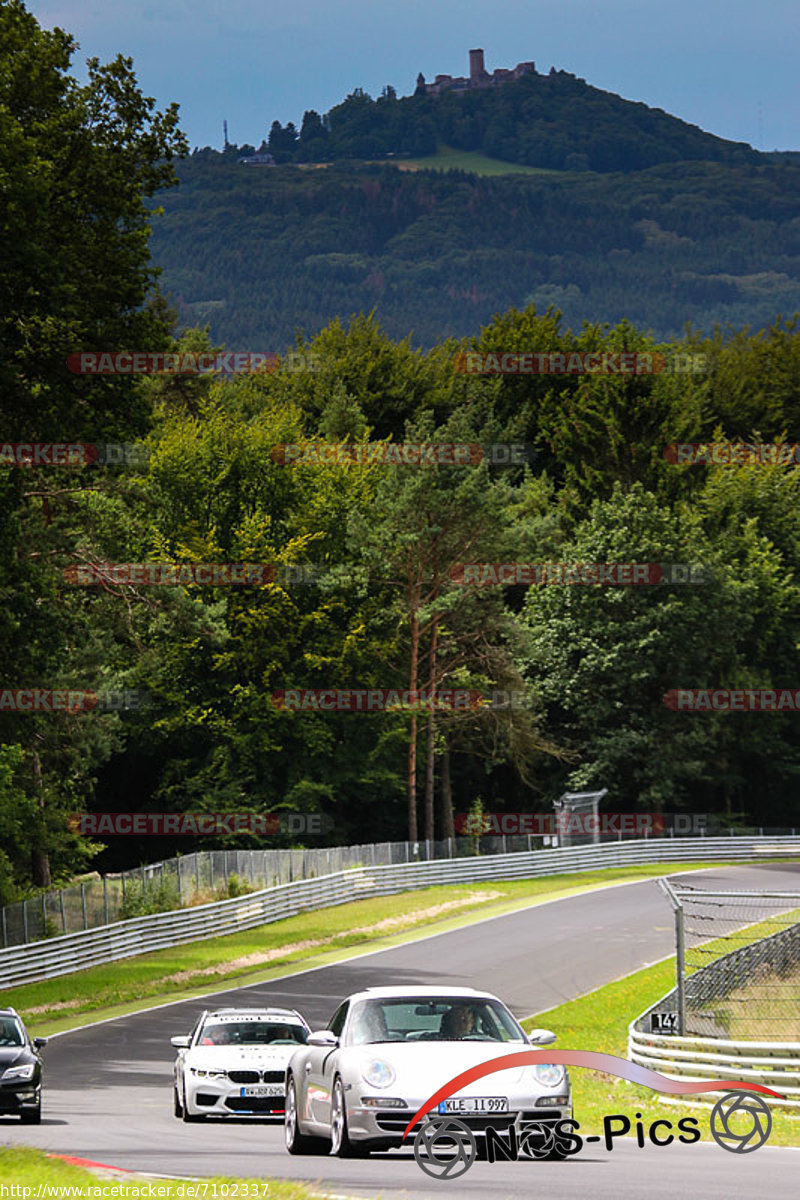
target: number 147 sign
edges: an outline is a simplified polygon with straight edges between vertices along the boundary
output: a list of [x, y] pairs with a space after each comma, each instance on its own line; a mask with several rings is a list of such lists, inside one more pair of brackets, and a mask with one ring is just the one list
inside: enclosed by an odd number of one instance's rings
[[651, 1033], [657, 1033], [672, 1034], [677, 1033], [679, 1016], [676, 1011], [669, 1011], [667, 1012], [657, 1012], [651, 1013]]

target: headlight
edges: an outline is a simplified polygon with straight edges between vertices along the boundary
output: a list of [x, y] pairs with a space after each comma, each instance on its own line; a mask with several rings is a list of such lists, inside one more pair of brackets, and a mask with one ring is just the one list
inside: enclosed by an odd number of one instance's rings
[[384, 1088], [390, 1086], [396, 1078], [394, 1069], [391, 1065], [383, 1060], [373, 1060], [366, 1065], [362, 1070], [362, 1077], [370, 1086], [378, 1088]]
[[542, 1064], [538, 1064], [533, 1067], [533, 1073], [538, 1082], [544, 1086], [553, 1089], [560, 1086], [565, 1077], [564, 1068], [560, 1065]]
[[33, 1076], [36, 1065], [32, 1063], [9, 1068], [5, 1071], [2, 1077], [3, 1081], [20, 1080], [30, 1080]]
[[190, 1072], [198, 1077], [219, 1078], [226, 1078], [227, 1072], [223, 1070], [212, 1069], [208, 1070], [190, 1067]]

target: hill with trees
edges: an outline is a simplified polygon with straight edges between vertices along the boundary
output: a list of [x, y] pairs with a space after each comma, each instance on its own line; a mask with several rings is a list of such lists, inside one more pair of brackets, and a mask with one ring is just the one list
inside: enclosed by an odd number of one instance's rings
[[530, 74], [496, 87], [399, 98], [389, 85], [374, 99], [359, 87], [324, 115], [307, 109], [300, 124], [273, 122], [263, 146], [280, 162], [319, 162], [433, 154], [440, 142], [462, 150], [478, 151], [508, 162], [544, 168], [601, 172], [636, 171], [664, 163], [700, 161], [740, 164], [756, 162], [760, 156], [746, 144], [726, 141], [662, 111], [594, 87], [566, 71], [553, 71], [550, 75]]
[[212, 337], [234, 347], [278, 347], [292, 341], [298, 328], [312, 335], [336, 317], [375, 310], [388, 334], [430, 347], [443, 337], [466, 336], [509, 307], [556, 304], [573, 328], [585, 320], [615, 323], [626, 317], [661, 338], [680, 337], [685, 323], [709, 330], [717, 324], [764, 326], [778, 314], [800, 311], [800, 165], [785, 160], [736, 165], [704, 162], [667, 163], [631, 173], [554, 172], [540, 175], [481, 176], [455, 171], [404, 171], [393, 165], [336, 164], [320, 169], [244, 166], [233, 155], [197, 154], [177, 165], [181, 186], [157, 197], [165, 215], [154, 218], [151, 245], [155, 262], [163, 268], [162, 286], [186, 324], [210, 324]]

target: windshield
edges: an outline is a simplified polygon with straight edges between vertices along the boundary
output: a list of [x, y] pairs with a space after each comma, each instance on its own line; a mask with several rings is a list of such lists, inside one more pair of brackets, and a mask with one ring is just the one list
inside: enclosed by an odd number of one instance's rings
[[201, 1045], [304, 1045], [307, 1040], [307, 1030], [297, 1022], [268, 1020], [263, 1018], [221, 1018], [211, 1017], [204, 1022], [197, 1043]]
[[414, 997], [362, 1001], [354, 1006], [348, 1038], [349, 1043], [355, 1045], [382, 1042], [411, 1041], [447, 1041], [466, 1040], [495, 1042], [526, 1041], [524, 1034], [511, 1015], [499, 1002], [487, 999], [444, 996], [440, 998]]
[[19, 1023], [15, 1018], [4, 1017], [0, 1019], [0, 1046], [23, 1046], [25, 1043], [25, 1038]]

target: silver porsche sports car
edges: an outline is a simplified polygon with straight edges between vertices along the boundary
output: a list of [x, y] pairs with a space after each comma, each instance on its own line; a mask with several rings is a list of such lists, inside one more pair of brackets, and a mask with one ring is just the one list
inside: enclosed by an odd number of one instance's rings
[[[503, 1003], [496, 996], [466, 988], [376, 987], [352, 995], [339, 1006], [324, 1030], [309, 1034], [307, 1045], [293, 1053], [286, 1070], [285, 1141], [290, 1154], [332, 1153], [344, 1157], [399, 1147], [405, 1127], [422, 1104], [449, 1079], [470, 1067], [498, 1056], [554, 1042], [556, 1034], [541, 1029], [527, 1035]], [[519, 1129], [550, 1124], [572, 1116], [571, 1084], [563, 1066], [539, 1064], [494, 1073], [441, 1102], [438, 1112], [453, 1115], [473, 1130], [480, 1144], [488, 1124], [503, 1131], [513, 1124]]]

